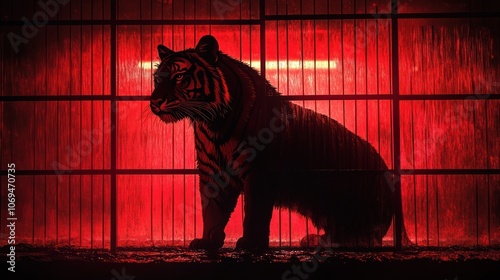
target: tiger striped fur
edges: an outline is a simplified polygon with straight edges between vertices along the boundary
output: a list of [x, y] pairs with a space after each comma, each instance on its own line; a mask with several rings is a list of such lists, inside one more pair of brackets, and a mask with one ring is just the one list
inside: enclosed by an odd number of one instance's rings
[[[383, 174], [387, 167], [383, 159], [371, 145], [333, 119], [278, 98], [279, 94], [257, 71], [221, 52], [217, 40], [209, 35], [201, 38], [196, 48], [175, 52], [162, 45], [157, 46], [161, 61], [155, 73], [155, 88], [151, 96], [150, 109], [167, 124], [186, 118], [193, 122], [202, 201], [203, 227], [202, 238], [191, 241], [190, 248], [213, 250], [223, 246], [225, 237], [224, 230], [240, 194], [244, 192], [244, 233], [235, 246], [245, 249], [260, 249], [268, 247], [270, 221], [274, 207], [285, 207], [310, 218], [315, 226], [324, 230], [331, 241], [342, 246], [381, 246], [383, 237], [389, 228], [394, 212], [394, 194]], [[369, 172], [341, 172], [341, 170], [372, 170]]]

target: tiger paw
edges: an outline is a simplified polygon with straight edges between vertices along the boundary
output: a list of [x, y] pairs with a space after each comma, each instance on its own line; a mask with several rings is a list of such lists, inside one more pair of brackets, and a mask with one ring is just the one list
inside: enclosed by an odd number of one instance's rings
[[257, 251], [264, 250], [269, 248], [269, 241], [267, 238], [259, 239], [261, 240], [254, 238], [243, 237], [239, 238], [236, 244], [236, 249], [240, 249], [253, 251]]
[[308, 234], [300, 240], [300, 247], [303, 248], [314, 248], [318, 247], [327, 248], [336, 248], [340, 247], [340, 244], [334, 243], [333, 244], [330, 236], [326, 235]]
[[224, 241], [219, 241], [211, 240], [206, 238], [202, 238], [200, 239], [195, 239], [190, 243], [189, 248], [190, 249], [202, 249], [210, 251], [212, 250], [216, 250], [220, 249], [223, 245]]
[[313, 248], [319, 246], [321, 236], [316, 234], [308, 234], [300, 240], [300, 247], [303, 248]]

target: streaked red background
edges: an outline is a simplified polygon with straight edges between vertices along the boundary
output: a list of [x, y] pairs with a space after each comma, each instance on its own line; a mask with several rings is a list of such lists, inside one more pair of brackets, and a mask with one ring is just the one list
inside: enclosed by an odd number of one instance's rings
[[[393, 76], [391, 19], [377, 15], [369, 19], [342, 19], [300, 20], [286, 15], [369, 14], [390, 12], [390, 1], [266, 1], [265, 44], [260, 39], [261, 30], [259, 1], [245, 1], [222, 13], [222, 20], [234, 20], [233, 24], [181, 24], [185, 20], [221, 20], [212, 1], [175, 0], [117, 1], [116, 51], [111, 48], [112, 1], [82, 1], [72, 0], [16, 54], [5, 35], [12, 31], [21, 34], [19, 26], [2, 26], [1, 99], [1, 170], [11, 161], [24, 175], [17, 176], [18, 241], [38, 245], [108, 248], [110, 244], [111, 177], [116, 176], [118, 246], [158, 246], [185, 245], [202, 233], [202, 226], [192, 127], [188, 121], [167, 126], [149, 112], [147, 98], [151, 94], [153, 65], [158, 62], [156, 47], [160, 42], [175, 50], [194, 47], [199, 37], [208, 33], [216, 36], [224, 52], [261, 70], [264, 52], [266, 77], [284, 95], [292, 97], [296, 103], [334, 118], [374, 145], [392, 169], [396, 157], [406, 171], [402, 179], [404, 221], [410, 238], [420, 246], [479, 245], [500, 245], [500, 175], [494, 171], [500, 169], [500, 122], [499, 81], [500, 37], [497, 28], [500, 18], [400, 19], [398, 37], [400, 113], [400, 158], [394, 152]], [[317, 232], [309, 220], [285, 210], [275, 210], [271, 226], [272, 245], [296, 245], [305, 234]], [[469, 12], [500, 11], [500, 5], [493, 1], [451, 1], [401, 1], [399, 13]], [[2, 18], [7, 21], [31, 16], [40, 9], [34, 1], [2, 1]], [[227, 245], [232, 245], [242, 233], [242, 206], [241, 199], [227, 228]], [[6, 176], [1, 176], [1, 233], [6, 233]], [[58, 178], [53, 170], [54, 161], [66, 173]], [[152, 20], [179, 20], [176, 24], [160, 25]], [[116, 112], [116, 126], [114, 133], [110, 122]], [[112, 67], [116, 67], [116, 80], [111, 79]], [[112, 100], [117, 100], [117, 111], [111, 109]], [[116, 65], [111, 65], [112, 53], [116, 53]], [[492, 94], [478, 99], [474, 94]], [[111, 134], [116, 133], [116, 144], [111, 141]], [[392, 241], [392, 229], [385, 239]], [[116, 159], [116, 173], [111, 167]], [[111, 92], [115, 82], [116, 96]]]

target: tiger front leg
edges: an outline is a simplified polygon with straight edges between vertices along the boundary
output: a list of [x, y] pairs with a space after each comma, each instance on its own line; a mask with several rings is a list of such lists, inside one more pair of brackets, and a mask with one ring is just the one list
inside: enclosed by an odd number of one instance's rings
[[233, 189], [214, 188], [215, 185], [210, 183], [206, 184], [201, 183], [200, 191], [202, 200], [203, 232], [203, 236], [199, 239], [195, 239], [190, 243], [189, 248], [194, 249], [217, 250], [223, 246], [225, 238], [225, 234], [224, 230], [231, 214], [234, 210], [239, 194], [239, 192]]
[[244, 229], [243, 236], [237, 241], [236, 248], [238, 249], [253, 250], [266, 250], [269, 246], [270, 223], [272, 216], [273, 208], [275, 201], [275, 194], [271, 187], [263, 180], [254, 184], [246, 186], [244, 190], [245, 197], [244, 198], [245, 204], [244, 206], [245, 216], [243, 225]]

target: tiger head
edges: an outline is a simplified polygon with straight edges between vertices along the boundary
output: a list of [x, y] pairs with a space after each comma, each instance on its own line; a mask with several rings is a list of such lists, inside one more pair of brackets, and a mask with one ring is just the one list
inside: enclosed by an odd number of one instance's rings
[[194, 121], [201, 121], [209, 124], [224, 118], [229, 109], [230, 97], [224, 77], [217, 64], [220, 55], [218, 42], [213, 36], [203, 36], [195, 48], [175, 52], [162, 45], [158, 45], [158, 51], [161, 61], [154, 74], [154, 88], [150, 100], [150, 105], [152, 112], [161, 118], [164, 122], [169, 123], [188, 118]]

